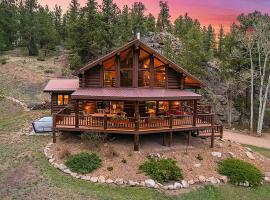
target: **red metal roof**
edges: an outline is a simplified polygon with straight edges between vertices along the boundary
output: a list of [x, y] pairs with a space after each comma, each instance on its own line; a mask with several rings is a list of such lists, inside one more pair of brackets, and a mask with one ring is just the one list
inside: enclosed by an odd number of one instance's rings
[[95, 100], [93, 99], [112, 100], [179, 100], [200, 99], [201, 97], [202, 96], [191, 91], [175, 89], [163, 89], [153, 88], [155, 89], [147, 88], [80, 88], [73, 93], [72, 93], [71, 97], [74, 99], [90, 99]]
[[79, 87], [79, 80], [77, 79], [53, 79], [48, 82], [43, 91], [45, 92], [62, 91], [74, 91], [78, 89]]

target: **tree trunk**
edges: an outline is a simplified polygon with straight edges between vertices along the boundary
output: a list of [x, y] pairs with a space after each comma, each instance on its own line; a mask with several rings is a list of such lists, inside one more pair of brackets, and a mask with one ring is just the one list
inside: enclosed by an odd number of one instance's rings
[[254, 103], [254, 98], [253, 100], [254, 94], [254, 73], [253, 62], [251, 48], [249, 51], [250, 56], [251, 70], [250, 68], [251, 76], [251, 92], [250, 97], [251, 101], [250, 108], [250, 133], [253, 133], [253, 125], [254, 111], [253, 107]]

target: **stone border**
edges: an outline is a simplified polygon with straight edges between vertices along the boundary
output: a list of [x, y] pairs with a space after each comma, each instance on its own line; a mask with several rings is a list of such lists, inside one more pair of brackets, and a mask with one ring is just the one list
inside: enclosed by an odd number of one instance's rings
[[[211, 177], [207, 178], [204, 176], [200, 176], [196, 178], [189, 180], [184, 180], [166, 185], [164, 185], [151, 179], [147, 179], [142, 181], [124, 180], [123, 178], [116, 178], [115, 180], [111, 179], [107, 179], [103, 176], [98, 176], [100, 177], [82, 175], [71, 171], [66, 165], [56, 163], [56, 158], [55, 160], [54, 155], [49, 152], [50, 148], [53, 144], [54, 143], [48, 143], [44, 149], [44, 153], [50, 164], [61, 171], [72, 176], [72, 177], [92, 182], [92, 183], [111, 184], [121, 186], [138, 187], [142, 187], [158, 189], [165, 190], [178, 190], [184, 188], [188, 188], [193, 185], [197, 184], [206, 184], [206, 183], [215, 185], [218, 184], [227, 183], [229, 179], [225, 176], [215, 177]], [[267, 174], [264, 178], [265, 182], [270, 182], [270, 174], [265, 173]], [[248, 187], [249, 186], [248, 181], [247, 183], [239, 184], [246, 187]]]

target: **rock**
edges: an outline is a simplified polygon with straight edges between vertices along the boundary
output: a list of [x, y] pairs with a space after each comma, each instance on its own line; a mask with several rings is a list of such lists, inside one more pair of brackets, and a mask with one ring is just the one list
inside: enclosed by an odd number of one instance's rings
[[165, 186], [163, 186], [164, 191], [165, 190], [168, 190], [169, 189], [167, 185]]
[[156, 183], [161, 189], [163, 186], [164, 185], [158, 182]]
[[53, 158], [52, 158], [48, 160], [50, 161], [48, 162], [52, 163], [56, 160]]
[[106, 182], [106, 183], [111, 184], [115, 182], [111, 179], [107, 179]]
[[72, 177], [77, 178], [78, 174], [74, 172], [71, 172], [70, 174]]
[[150, 153], [148, 157], [152, 159], [159, 160], [161, 157], [162, 156], [158, 153]]
[[68, 169], [66, 169], [62, 171], [67, 174], [71, 174], [72, 173], [71, 170], [67, 168]]
[[243, 183], [239, 183], [240, 186], [249, 187], [249, 183], [250, 182], [246, 181]]
[[201, 181], [197, 178], [194, 178], [194, 183], [199, 183]]
[[84, 176], [84, 175], [80, 177], [83, 181], [84, 180], [90, 181], [91, 177], [89, 176]]
[[143, 187], [145, 187], [145, 182], [143, 181], [141, 181], [139, 185]]
[[219, 138], [220, 141], [225, 142], [226, 142], [226, 140], [222, 138]]
[[183, 187], [181, 183], [177, 182], [175, 182], [174, 185], [174, 189], [181, 189]]
[[118, 178], [115, 180], [115, 184], [119, 185], [123, 185], [124, 184], [124, 180], [122, 178]]
[[220, 148], [222, 148], [224, 145], [221, 143], [217, 143], [217, 147]]
[[229, 154], [231, 158], [235, 158], [236, 157], [234, 153], [232, 152], [228, 152], [228, 154]]
[[201, 167], [201, 163], [198, 163], [194, 164], [194, 167], [199, 168]]
[[186, 180], [182, 180], [181, 183], [183, 187], [184, 188], [188, 188], [189, 186], [188, 182]]
[[155, 185], [155, 181], [151, 179], [147, 179], [146, 181], [145, 179], [145, 183], [146, 187], [153, 188]]
[[206, 178], [204, 176], [200, 176], [198, 177], [199, 181], [200, 182], [206, 182]]
[[195, 184], [195, 181], [192, 179], [188, 181], [188, 184], [192, 185]]
[[251, 152], [248, 151], [246, 152], [245, 153], [249, 159], [254, 160], [255, 160], [255, 158]]
[[253, 152], [253, 150], [251, 148], [247, 147], [245, 147], [249, 152]]
[[214, 177], [210, 177], [209, 180], [212, 184], [217, 184], [218, 182], [216, 178]]
[[212, 156], [220, 158], [222, 155], [222, 153], [220, 152], [211, 152]]
[[98, 182], [98, 177], [92, 177], [91, 176], [90, 181], [94, 183]]
[[168, 186], [168, 190], [174, 190], [174, 185], [168, 185], [167, 188]]
[[270, 182], [270, 178], [268, 177], [264, 177], [264, 181], [269, 182]]
[[62, 172], [64, 170], [67, 169], [67, 166], [63, 164], [59, 164], [58, 167]]
[[99, 176], [98, 178], [98, 182], [101, 183], [105, 183], [106, 180], [104, 176]]
[[222, 183], [227, 183], [228, 181], [228, 177], [226, 176], [220, 176], [220, 178], [218, 179], [220, 179]]
[[130, 186], [135, 186], [136, 184], [134, 181], [130, 180], [128, 182], [129, 187]]
[[154, 187], [154, 189], [159, 189], [159, 186], [156, 184]]

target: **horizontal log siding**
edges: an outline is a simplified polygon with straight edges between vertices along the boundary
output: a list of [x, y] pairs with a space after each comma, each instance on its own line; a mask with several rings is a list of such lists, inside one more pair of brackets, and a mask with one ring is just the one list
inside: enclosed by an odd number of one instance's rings
[[100, 68], [102, 67], [98, 66], [96, 66], [94, 67], [89, 70], [85, 72], [85, 87], [100, 87]]
[[[57, 100], [58, 96], [58, 93], [52, 93], [51, 96], [51, 100], [52, 112], [53, 114], [58, 112], [62, 109], [66, 107], [68, 105], [59, 105], [57, 104], [58, 98]], [[75, 101], [73, 99], [70, 103], [73, 105], [75, 105]], [[72, 94], [70, 93], [64, 93], [70, 95]], [[72, 111], [74, 111], [74, 108], [72, 108]], [[63, 94], [62, 92], [61, 94]]]
[[168, 80], [167, 81], [167, 85], [169, 89], [180, 89], [181, 83], [181, 77], [182, 77], [181, 73], [177, 72], [174, 70], [168, 67], [167, 72], [168, 73], [167, 76]]

